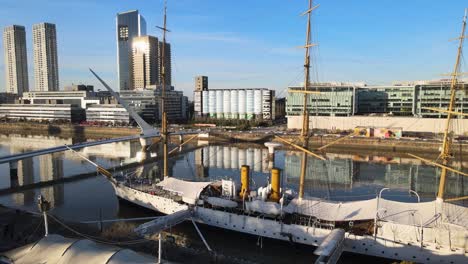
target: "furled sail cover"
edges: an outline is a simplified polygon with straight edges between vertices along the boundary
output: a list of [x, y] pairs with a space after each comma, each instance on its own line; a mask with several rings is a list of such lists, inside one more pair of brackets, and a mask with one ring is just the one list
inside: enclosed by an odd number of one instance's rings
[[374, 219], [377, 205], [376, 198], [369, 200], [350, 202], [339, 202], [329, 201], [312, 198], [305, 198], [300, 201], [298, 198], [294, 198], [283, 210], [288, 213], [296, 213], [315, 217], [322, 220], [331, 221], [350, 221]]
[[164, 190], [176, 193], [181, 196], [183, 201], [189, 204], [193, 204], [197, 201], [200, 194], [211, 182], [191, 182], [178, 179], [172, 177], [168, 177], [156, 185], [163, 187]]

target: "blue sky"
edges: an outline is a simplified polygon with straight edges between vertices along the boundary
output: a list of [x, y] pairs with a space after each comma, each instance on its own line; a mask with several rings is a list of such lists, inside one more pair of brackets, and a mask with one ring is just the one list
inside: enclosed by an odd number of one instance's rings
[[[173, 32], [167, 37], [172, 46], [173, 58], [173, 85], [192, 98], [193, 77], [200, 74], [209, 75], [210, 88], [265, 87], [275, 89], [283, 94], [284, 87], [302, 82], [303, 50], [295, 47], [304, 44], [306, 19], [298, 15], [306, 9], [308, 0], [168, 0], [168, 26]], [[456, 53], [456, 42], [447, 41], [459, 35], [464, 8], [468, 7], [466, 0], [435, 1], [431, 0], [326, 0], [314, 2], [320, 4], [313, 18], [313, 39], [320, 44], [314, 51], [314, 81], [362, 81], [373, 84], [385, 84], [395, 80], [415, 80], [440, 78], [440, 74], [451, 72]], [[32, 24], [40, 22], [51, 22], [57, 25], [60, 86], [79, 83], [93, 84], [100, 87], [88, 71], [89, 66], [94, 69], [115, 88], [117, 82], [115, 22], [116, 13], [138, 8], [146, 19], [149, 35], [161, 35], [154, 26], [162, 24], [163, 0], [0, 0], [0, 27], [15, 24], [26, 26], [28, 47], [30, 89], [33, 89]], [[0, 57], [0, 91], [4, 91], [3, 42]]]

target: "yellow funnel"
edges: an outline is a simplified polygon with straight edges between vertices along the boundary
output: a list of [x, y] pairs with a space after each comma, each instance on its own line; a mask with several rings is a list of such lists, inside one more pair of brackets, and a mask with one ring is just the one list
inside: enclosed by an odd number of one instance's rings
[[243, 198], [245, 194], [246, 197], [249, 193], [249, 170], [250, 170], [249, 166], [245, 165], [242, 165], [241, 170], [241, 190], [239, 194], [239, 195], [242, 199]]
[[280, 198], [281, 198], [280, 187], [281, 186], [280, 169], [276, 168], [273, 168], [271, 171], [271, 193], [269, 199], [275, 202], [279, 202]]

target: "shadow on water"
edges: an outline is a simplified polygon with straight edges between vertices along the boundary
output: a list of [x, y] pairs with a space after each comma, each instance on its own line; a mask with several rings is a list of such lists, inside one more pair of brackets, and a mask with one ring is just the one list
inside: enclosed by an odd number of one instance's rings
[[58, 126], [52, 125], [48, 125], [47, 132], [49, 136], [58, 136], [62, 133], [62, 129]]

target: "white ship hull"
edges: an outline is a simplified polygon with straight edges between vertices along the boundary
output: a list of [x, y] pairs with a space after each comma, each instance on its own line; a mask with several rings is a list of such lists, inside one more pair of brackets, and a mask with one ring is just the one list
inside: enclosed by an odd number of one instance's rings
[[[254, 235], [309, 245], [314, 246], [318, 246], [326, 237], [332, 229], [328, 229], [291, 224], [285, 224], [274, 220], [245, 215], [241, 215], [197, 206], [194, 210], [196, 214], [196, 218], [198, 222], [211, 226]], [[406, 241], [393, 241], [394, 236], [386, 238], [384, 237], [362, 236], [349, 233], [346, 233], [345, 247], [345, 251], [361, 254], [394, 259], [411, 261], [421, 263], [468, 263], [468, 257], [466, 248], [451, 248], [433, 243], [424, 241], [424, 247], [420, 247], [420, 243], [413, 243]], [[116, 195], [120, 198], [140, 206], [166, 214], [171, 214], [180, 210], [187, 209], [187, 205], [182, 205], [169, 198], [160, 197], [134, 189], [124, 185], [111, 183], [115, 190]]]

